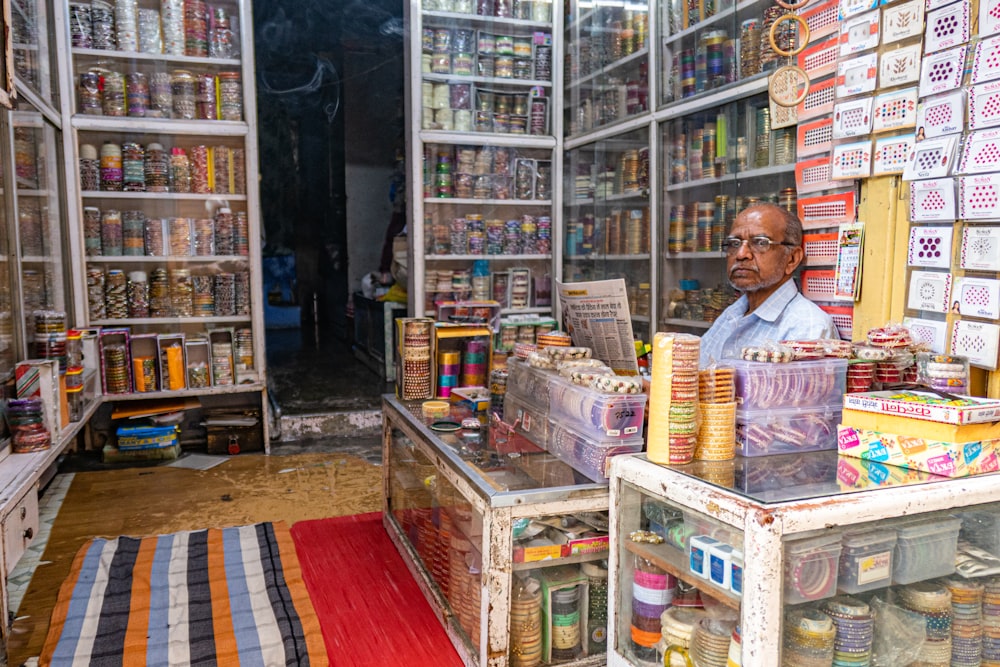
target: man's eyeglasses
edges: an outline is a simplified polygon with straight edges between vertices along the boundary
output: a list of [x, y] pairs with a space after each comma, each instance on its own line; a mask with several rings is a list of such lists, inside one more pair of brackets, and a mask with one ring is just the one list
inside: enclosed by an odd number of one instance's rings
[[722, 248], [726, 254], [737, 254], [744, 243], [748, 244], [750, 251], [756, 254], [762, 254], [767, 252], [776, 246], [785, 246], [794, 247], [798, 244], [787, 242], [777, 242], [765, 236], [757, 236], [747, 239], [742, 239], [734, 237], [728, 237], [722, 241]]

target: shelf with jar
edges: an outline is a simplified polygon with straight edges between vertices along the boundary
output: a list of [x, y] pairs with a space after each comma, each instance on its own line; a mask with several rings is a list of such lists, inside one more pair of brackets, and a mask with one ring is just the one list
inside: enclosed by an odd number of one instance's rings
[[[567, 24], [565, 31], [566, 49], [564, 84], [565, 133], [567, 137], [577, 136], [646, 113], [651, 109], [649, 98], [649, 9], [646, 3], [630, 3], [624, 6], [601, 6], [579, 13], [579, 18]], [[574, 2], [569, 11], [573, 14], [577, 8]]]
[[535, 23], [528, 21], [493, 25], [467, 21], [462, 18], [425, 13], [422, 17], [421, 64], [421, 129], [453, 132], [542, 136], [549, 134], [553, 55], [550, 21]]

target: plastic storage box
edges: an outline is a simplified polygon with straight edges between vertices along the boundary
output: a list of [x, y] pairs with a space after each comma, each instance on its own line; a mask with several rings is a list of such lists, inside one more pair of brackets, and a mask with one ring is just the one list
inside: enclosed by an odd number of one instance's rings
[[599, 441], [587, 435], [575, 431], [555, 421], [550, 418], [548, 451], [589, 479], [598, 482], [608, 482], [609, 458], [616, 455], [642, 452], [644, 441], [641, 436], [628, 440]]
[[955, 570], [958, 537], [962, 523], [961, 519], [950, 517], [931, 519], [920, 519], [896, 525], [897, 539], [894, 556], [893, 571], [893, 584], [907, 584], [952, 574]]
[[549, 406], [553, 420], [597, 440], [631, 440], [642, 437], [643, 420], [647, 398], [647, 394], [606, 394], [573, 383], [560, 377], [550, 379]]
[[548, 445], [549, 433], [549, 417], [548, 413], [539, 409], [536, 403], [530, 403], [514, 394], [509, 392], [505, 395], [504, 404], [504, 421], [512, 426], [515, 432], [525, 437], [542, 449], [546, 449]]
[[523, 360], [511, 358], [507, 363], [508, 374], [507, 387], [507, 393], [512, 392], [523, 398], [529, 398], [532, 404], [545, 411], [549, 411], [549, 380], [558, 376], [555, 372], [532, 367]]
[[840, 533], [833, 533], [787, 543], [785, 547], [784, 584], [786, 604], [797, 604], [831, 597], [836, 593], [838, 581], [839, 561], [841, 550]]
[[739, 454], [746, 457], [837, 449], [837, 428], [841, 418], [840, 407], [794, 408], [773, 410], [736, 411], [736, 441]]
[[962, 521], [960, 537], [996, 556], [1000, 556], [1000, 516], [989, 512], [963, 512], [958, 514]]
[[838, 584], [840, 591], [853, 594], [889, 586], [892, 579], [892, 567], [893, 551], [897, 540], [895, 531], [889, 530], [875, 529], [871, 530], [846, 533], [842, 536]]
[[846, 387], [847, 360], [838, 358], [826, 358], [816, 360], [773, 363], [736, 360], [726, 360], [726, 364], [734, 367], [737, 400], [740, 410], [768, 410], [795, 407], [841, 407]]

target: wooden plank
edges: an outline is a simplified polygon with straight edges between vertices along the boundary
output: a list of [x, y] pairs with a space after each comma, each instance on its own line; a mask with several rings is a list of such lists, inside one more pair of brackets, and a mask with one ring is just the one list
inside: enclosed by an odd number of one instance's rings
[[647, 560], [664, 570], [678, 579], [700, 590], [703, 595], [707, 594], [724, 605], [738, 611], [742, 601], [731, 592], [721, 588], [710, 581], [690, 573], [687, 567], [685, 554], [671, 546], [663, 544], [659, 545], [641, 544], [623, 539], [622, 543], [627, 551]]

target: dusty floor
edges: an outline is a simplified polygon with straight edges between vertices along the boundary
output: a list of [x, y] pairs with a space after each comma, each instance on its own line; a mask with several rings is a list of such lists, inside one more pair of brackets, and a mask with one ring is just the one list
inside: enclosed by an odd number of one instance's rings
[[[41, 524], [34, 554], [27, 554], [9, 579], [15, 619], [8, 647], [8, 664], [15, 666], [40, 653], [58, 590], [78, 549], [93, 536], [150, 535], [184, 530], [282, 520], [290, 524], [303, 520], [378, 511], [381, 507], [381, 444], [379, 435], [346, 437], [272, 443], [271, 456], [250, 453], [236, 456], [209, 470], [194, 470], [157, 465], [131, 466], [102, 463], [95, 453], [74, 454], [64, 460], [57, 475], [40, 499]], [[308, 331], [267, 331], [267, 351], [271, 391], [286, 414], [378, 409], [390, 385], [356, 359], [348, 343]]]

